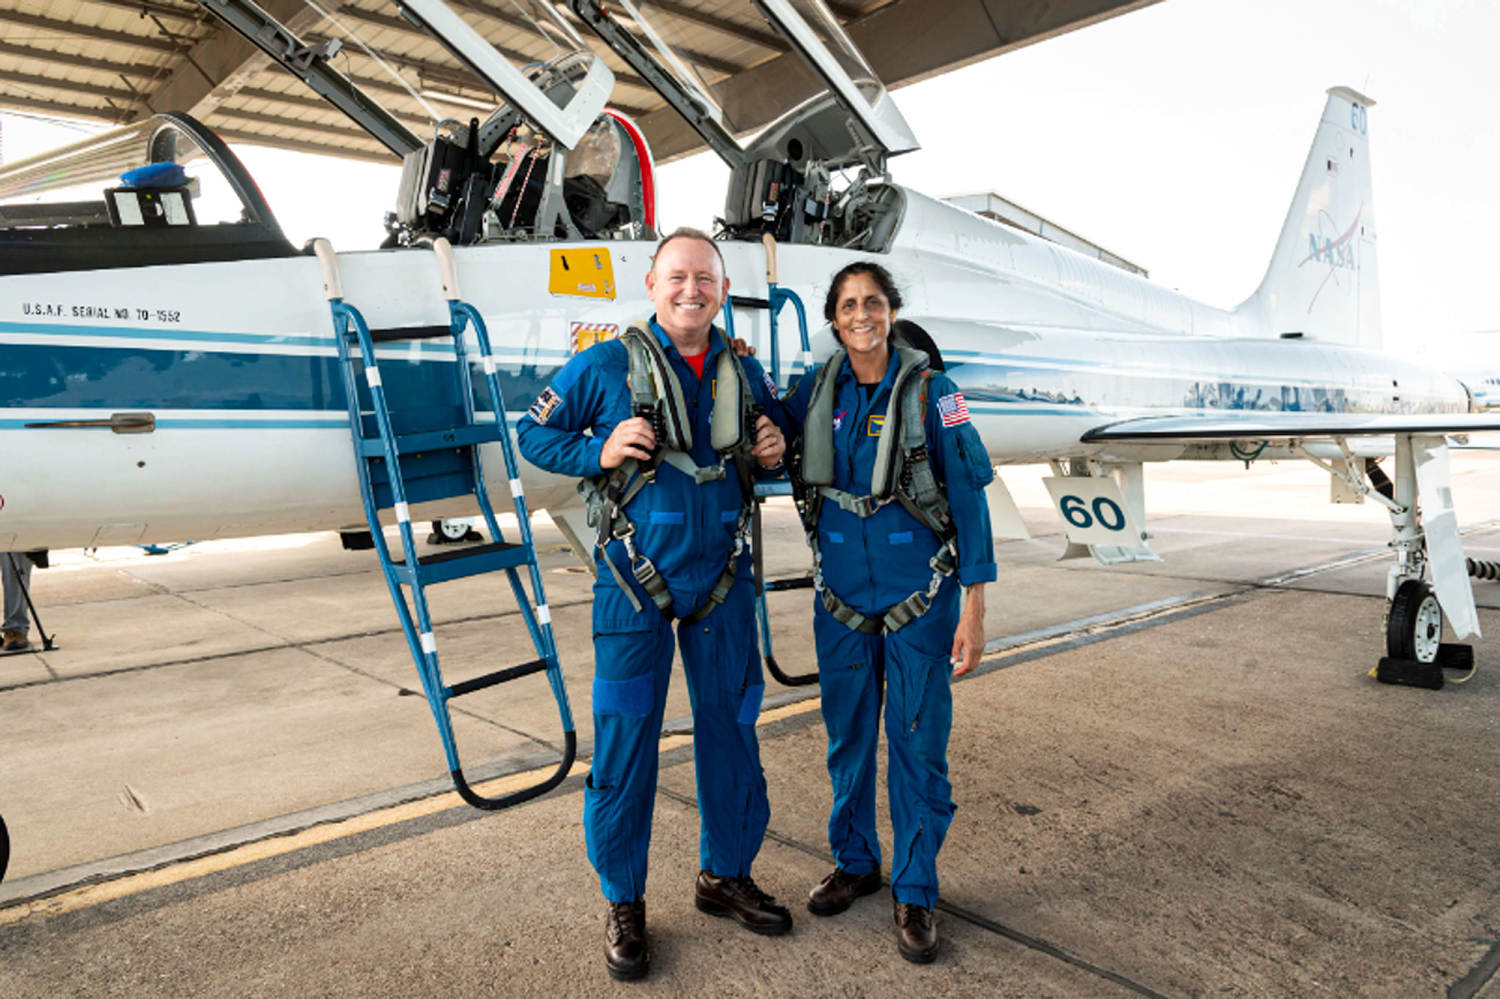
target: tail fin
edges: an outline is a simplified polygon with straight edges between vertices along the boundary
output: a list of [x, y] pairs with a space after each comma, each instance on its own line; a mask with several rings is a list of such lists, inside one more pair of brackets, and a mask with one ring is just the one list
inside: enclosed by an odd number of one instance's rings
[[1330, 90], [1301, 178], [1269, 266], [1258, 290], [1237, 309], [1271, 335], [1294, 335], [1376, 349], [1381, 346], [1377, 257], [1367, 130], [1367, 110], [1375, 103], [1348, 87], [1335, 87]]

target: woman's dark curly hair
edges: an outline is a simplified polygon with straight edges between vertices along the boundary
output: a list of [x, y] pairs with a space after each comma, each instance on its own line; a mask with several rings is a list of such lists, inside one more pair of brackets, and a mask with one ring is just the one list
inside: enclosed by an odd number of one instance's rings
[[833, 277], [825, 300], [824, 317], [831, 324], [834, 320], [838, 299], [843, 284], [847, 278], [859, 274], [865, 274], [871, 277], [880, 288], [893, 312], [901, 308], [903, 302], [893, 276], [881, 265], [872, 261], [855, 261], [840, 269]]

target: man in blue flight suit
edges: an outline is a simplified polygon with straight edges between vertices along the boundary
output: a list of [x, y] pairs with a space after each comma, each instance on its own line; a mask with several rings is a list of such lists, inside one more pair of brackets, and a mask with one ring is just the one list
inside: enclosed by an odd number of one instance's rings
[[[891, 398], [903, 361], [890, 337], [900, 293], [882, 266], [859, 260], [835, 276], [824, 310], [843, 349], [828, 363], [832, 406], [809, 408], [821, 368], [806, 373], [781, 401], [789, 424], [801, 428], [804, 475], [813, 469], [814, 435], [831, 456], [831, 474], [819, 493], [815, 531], [824, 590], [813, 605], [823, 715], [829, 738], [827, 762], [834, 792], [828, 832], [837, 868], [809, 893], [809, 911], [831, 917], [881, 887], [881, 852], [876, 826], [876, 755], [882, 695], [889, 755], [888, 785], [893, 835], [891, 885], [898, 952], [910, 962], [929, 963], [939, 948], [933, 910], [939, 894], [936, 860], [955, 810], [945, 754], [953, 718], [950, 678], [971, 672], [984, 649], [984, 584], [997, 579], [985, 489], [994, 472], [961, 393], [947, 375], [912, 368], [899, 399]], [[902, 482], [909, 486], [913, 461], [927, 461], [937, 489], [945, 496], [954, 551], [944, 563], [944, 539], [912, 511], [914, 491], [879, 503], [870, 495], [885, 423], [909, 412], [903, 404], [906, 394], [926, 390], [921, 415], [925, 459], [908, 454]]]
[[[718, 479], [691, 476], [678, 465], [663, 462], [621, 509], [633, 530], [631, 553], [616, 530], [603, 558], [597, 549], [593, 609], [595, 675], [592, 691], [595, 747], [585, 791], [584, 822], [588, 853], [607, 901], [606, 966], [615, 979], [638, 979], [649, 967], [643, 899], [662, 721], [672, 662], [674, 617], [694, 716], [694, 754], [701, 825], [696, 904], [704, 912], [733, 918], [756, 933], [775, 935], [791, 929], [790, 913], [756, 886], [749, 874], [770, 816], [755, 727], [764, 687], [755, 633], [749, 557], [732, 564], [742, 513], [742, 484], [734, 468]], [[519, 450], [534, 465], [561, 474], [595, 479], [623, 466], [639, 478], [657, 443], [652, 421], [632, 413], [629, 352], [621, 340], [604, 341], [572, 358], [518, 424]], [[722, 258], [715, 244], [702, 232], [679, 229], [660, 243], [645, 282], [656, 311], [649, 327], [680, 387], [692, 442], [688, 456], [701, 470], [722, 464], [710, 441], [714, 405], [741, 405], [741, 394], [715, 382], [718, 355], [727, 348], [712, 324], [729, 291]], [[752, 458], [765, 469], [779, 467], [786, 443], [774, 421], [761, 414], [754, 420]], [[753, 357], [740, 360], [755, 404], [780, 417], [773, 386]], [[667, 587], [670, 611], [657, 605], [632, 571], [640, 555], [650, 560]], [[718, 605], [709, 596], [732, 575], [732, 583]]]

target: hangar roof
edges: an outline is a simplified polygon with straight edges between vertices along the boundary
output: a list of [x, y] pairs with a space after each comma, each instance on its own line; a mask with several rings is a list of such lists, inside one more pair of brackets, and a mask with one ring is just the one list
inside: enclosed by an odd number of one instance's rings
[[[388, 162], [393, 155], [200, 4], [185, 0], [0, 0], [0, 108], [124, 125], [164, 110], [188, 111], [227, 140]], [[1136, 0], [829, 0], [830, 7], [888, 87], [898, 87], [1158, 1]], [[344, 41], [330, 64], [384, 104], [413, 133], [426, 137], [433, 122], [424, 103], [446, 116], [465, 117], [478, 111], [463, 99], [487, 102], [487, 94], [445, 49], [399, 15], [396, 4], [372, 0], [262, 0], [261, 6], [310, 48], [332, 37]], [[731, 90], [745, 70], [792, 56], [747, 0], [638, 0], [637, 6], [672, 20], [676, 44], [695, 51], [697, 64], [718, 75]], [[701, 142], [642, 80], [629, 71], [589, 30], [578, 23], [578, 30], [606, 59], [617, 80], [611, 104], [638, 119], [660, 162], [700, 149]], [[552, 46], [516, 3], [505, 0], [448, 0], [449, 5], [514, 63], [549, 57]]]

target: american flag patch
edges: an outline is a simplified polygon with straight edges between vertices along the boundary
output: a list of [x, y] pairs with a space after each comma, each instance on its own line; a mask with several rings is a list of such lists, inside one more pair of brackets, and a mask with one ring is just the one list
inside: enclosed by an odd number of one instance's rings
[[961, 391], [950, 394], [940, 397], [937, 402], [939, 413], [943, 427], [950, 427], [969, 422], [970, 414]]

